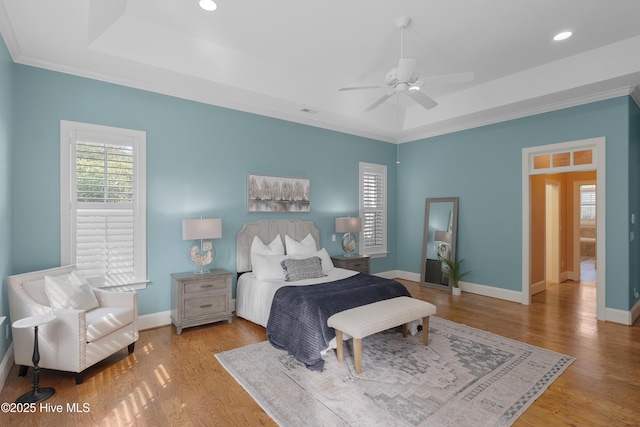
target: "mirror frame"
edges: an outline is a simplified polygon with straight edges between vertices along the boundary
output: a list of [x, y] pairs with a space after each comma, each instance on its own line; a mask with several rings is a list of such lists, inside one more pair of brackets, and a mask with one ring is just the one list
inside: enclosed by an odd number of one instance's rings
[[451, 239], [449, 257], [450, 259], [455, 260], [456, 251], [457, 231], [458, 207], [459, 197], [447, 197], [445, 198], [425, 198], [425, 205], [424, 227], [423, 236], [423, 248], [421, 262], [421, 285], [443, 290], [448, 290], [451, 288], [451, 284], [431, 283], [426, 281], [426, 267], [429, 227], [429, 214], [432, 203], [453, 203], [451, 223]]

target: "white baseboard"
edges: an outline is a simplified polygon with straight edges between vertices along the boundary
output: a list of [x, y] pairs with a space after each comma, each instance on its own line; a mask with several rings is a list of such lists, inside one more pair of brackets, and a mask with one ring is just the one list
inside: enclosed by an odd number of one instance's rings
[[2, 390], [11, 369], [14, 364], [14, 358], [13, 343], [11, 343], [8, 348], [0, 364], [0, 390]]
[[460, 282], [460, 286], [463, 292], [467, 292], [504, 300], [521, 303], [522, 301], [522, 292], [478, 284], [467, 282]]
[[138, 316], [138, 329], [141, 330], [150, 329], [158, 327], [165, 326], [171, 324], [170, 314], [171, 316], [171, 310], [166, 310], [168, 311], [159, 312], [143, 315]]
[[411, 281], [420, 282], [420, 274], [414, 273], [398, 270], [393, 270], [391, 271], [376, 273], [375, 275], [386, 278], [391, 279], [398, 278]]
[[[505, 300], [517, 302], [522, 302], [521, 292], [503, 289], [469, 282], [460, 282], [460, 286], [462, 291]], [[376, 275], [387, 278], [397, 278], [414, 281], [419, 283], [421, 278], [420, 274], [416, 273], [399, 270], [390, 271], [376, 274]]]
[[[505, 300], [520, 303], [522, 302], [522, 292], [467, 282], [460, 282], [460, 286], [463, 292], [468, 292], [481, 295]], [[619, 309], [606, 308], [605, 320], [626, 325], [632, 325], [640, 315], [640, 301], [638, 301], [630, 311], [619, 310]], [[420, 282], [420, 274], [398, 270], [394, 270], [376, 274], [379, 276], [389, 278], [397, 278]]]
[[605, 320], [608, 321], [619, 323], [627, 325], [633, 325], [634, 323], [640, 315], [640, 301], [638, 301], [631, 309], [630, 311], [626, 311], [617, 309], [607, 308], [605, 310]]

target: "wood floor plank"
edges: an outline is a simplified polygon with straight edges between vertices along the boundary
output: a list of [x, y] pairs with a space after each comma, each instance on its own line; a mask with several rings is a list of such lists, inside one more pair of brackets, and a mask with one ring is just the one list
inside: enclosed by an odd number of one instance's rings
[[[178, 336], [170, 326], [142, 331], [134, 354], [129, 355], [125, 349], [89, 369], [82, 385], [76, 385], [72, 374], [47, 370], [41, 371], [41, 386], [56, 388], [56, 394], [45, 403], [64, 406], [63, 413], [38, 411], [32, 414], [0, 413], [0, 425], [43, 426], [274, 426], [273, 421], [215, 359], [215, 353], [266, 340], [265, 329], [235, 316], [231, 325], [226, 322], [186, 329]], [[414, 296], [435, 304], [438, 310], [437, 316], [578, 358], [516, 422], [514, 426], [569, 425], [640, 425], [640, 325], [627, 326], [595, 320], [595, 284], [570, 282], [551, 286], [544, 292], [534, 296], [529, 306], [467, 293], [455, 297], [446, 292], [425, 288], [414, 282], [401, 280]], [[18, 378], [18, 367], [14, 365], [0, 394], [0, 402], [10, 402], [31, 388], [31, 370], [26, 378]], [[88, 405], [89, 412], [68, 413], [66, 404]]]

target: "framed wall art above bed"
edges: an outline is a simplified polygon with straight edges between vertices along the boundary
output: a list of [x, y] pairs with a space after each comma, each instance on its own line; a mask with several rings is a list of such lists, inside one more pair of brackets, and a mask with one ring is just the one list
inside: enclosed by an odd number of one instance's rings
[[306, 178], [298, 178], [249, 174], [247, 184], [247, 208], [248, 212], [294, 212], [298, 213], [305, 212], [310, 212], [310, 179]]

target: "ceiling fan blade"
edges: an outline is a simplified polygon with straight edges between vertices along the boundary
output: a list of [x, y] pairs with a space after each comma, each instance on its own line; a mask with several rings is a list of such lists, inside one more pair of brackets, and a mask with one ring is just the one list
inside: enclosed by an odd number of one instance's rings
[[474, 80], [474, 74], [471, 72], [462, 72], [464, 73], [459, 73], [443, 75], [429, 77], [423, 78], [419, 79], [424, 82], [434, 83], [460, 83], [469, 82]]
[[384, 95], [364, 110], [364, 112], [369, 112], [375, 109], [393, 95], [395, 94], [395, 90]]
[[435, 107], [439, 104], [437, 102], [428, 96], [417, 89], [414, 89], [406, 91], [407, 95], [415, 101], [426, 109], [430, 109]]
[[398, 67], [397, 71], [397, 75], [398, 81], [403, 82], [409, 81], [413, 74], [415, 69], [416, 61], [412, 59], [401, 58]]
[[340, 91], [346, 91], [357, 90], [368, 89], [385, 88], [389, 86], [382, 86], [378, 85], [376, 86], [367, 86], [351, 87], [347, 87], [337, 89]]

